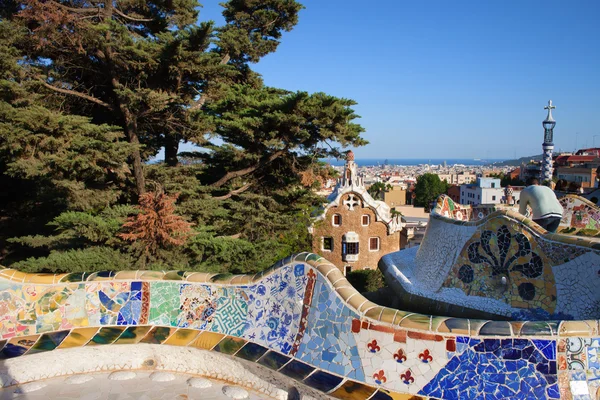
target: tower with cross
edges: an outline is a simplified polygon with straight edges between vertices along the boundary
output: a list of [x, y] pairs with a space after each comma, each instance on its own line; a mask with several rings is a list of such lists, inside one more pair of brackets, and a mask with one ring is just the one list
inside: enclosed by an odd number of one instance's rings
[[553, 119], [552, 110], [556, 108], [552, 103], [552, 100], [548, 100], [548, 105], [543, 108], [549, 111], [546, 118], [543, 122], [544, 131], [543, 154], [542, 168], [540, 177], [542, 182], [551, 181], [553, 174], [553, 158], [552, 160], [554, 146], [553, 141], [553, 130], [557, 122]]

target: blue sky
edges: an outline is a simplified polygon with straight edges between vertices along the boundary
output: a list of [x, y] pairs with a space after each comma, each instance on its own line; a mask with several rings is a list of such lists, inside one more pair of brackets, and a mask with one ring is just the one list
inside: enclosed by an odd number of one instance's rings
[[[363, 135], [371, 144], [354, 150], [357, 158], [508, 158], [540, 154], [543, 137], [541, 122], [546, 116], [544, 107], [551, 98], [556, 106], [555, 148], [567, 151], [600, 142], [600, 1], [436, 1], [381, 0], [376, 2], [352, 0], [300, 0], [305, 6], [293, 31], [284, 34], [277, 52], [266, 57], [252, 68], [262, 74], [266, 84], [291, 90], [320, 91], [357, 101], [355, 108], [366, 131]], [[217, 1], [204, 0], [200, 20], [213, 19], [219, 24], [223, 21]]]

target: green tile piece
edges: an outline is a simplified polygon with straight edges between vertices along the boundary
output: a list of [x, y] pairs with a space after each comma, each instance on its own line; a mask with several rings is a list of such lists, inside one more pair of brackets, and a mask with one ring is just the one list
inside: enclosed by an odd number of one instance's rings
[[177, 328], [162, 327], [153, 327], [148, 333], [141, 341], [140, 343], [158, 344], [162, 344]]
[[171, 326], [177, 326], [178, 318], [180, 311], [180, 290], [183, 283], [164, 281], [154, 281], [150, 283], [150, 308], [148, 324], [154, 325]]
[[213, 350], [226, 354], [230, 355], [236, 353], [246, 342], [246, 340], [238, 338], [232, 337], [226, 337], [215, 346]]
[[124, 326], [122, 327], [105, 327], [101, 328], [99, 332], [88, 342], [87, 346], [111, 344], [117, 340], [117, 339], [123, 332], [127, 328]]
[[43, 334], [38, 340], [31, 348], [28, 353], [29, 354], [53, 350], [60, 345], [65, 338], [71, 332], [68, 330], [61, 331], [53, 332]]

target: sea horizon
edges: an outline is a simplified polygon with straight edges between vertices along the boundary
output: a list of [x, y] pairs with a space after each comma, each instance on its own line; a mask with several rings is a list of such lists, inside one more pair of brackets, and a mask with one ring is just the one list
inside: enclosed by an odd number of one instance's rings
[[[483, 166], [498, 162], [505, 161], [505, 159], [481, 159], [459, 158], [378, 158], [358, 158], [354, 161], [359, 167], [378, 166], [388, 165], [389, 166], [405, 166], [430, 165], [443, 165], [445, 161], [447, 166], [450, 166], [458, 164], [468, 166]], [[343, 166], [346, 160], [330, 158], [332, 159], [322, 159], [326, 162], [333, 166]]]

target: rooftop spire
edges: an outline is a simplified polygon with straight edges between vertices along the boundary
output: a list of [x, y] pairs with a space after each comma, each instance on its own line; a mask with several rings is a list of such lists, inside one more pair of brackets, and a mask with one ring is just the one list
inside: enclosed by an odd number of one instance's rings
[[553, 117], [552, 116], [552, 109], [555, 109], [556, 107], [552, 105], [552, 100], [548, 100], [548, 105], [543, 108], [548, 110], [548, 114], [546, 120], [547, 121], [554, 121]]

